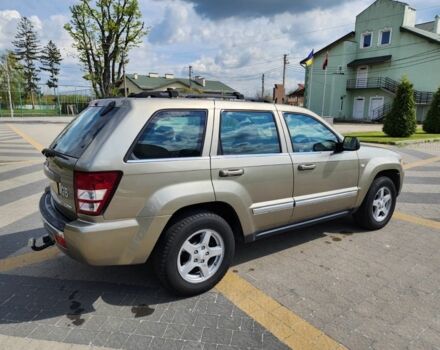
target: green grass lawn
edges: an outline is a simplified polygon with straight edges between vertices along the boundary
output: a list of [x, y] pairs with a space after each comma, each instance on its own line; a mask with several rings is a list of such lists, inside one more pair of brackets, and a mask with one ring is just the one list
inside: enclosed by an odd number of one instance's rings
[[415, 134], [409, 137], [391, 137], [387, 135], [381, 131], [361, 132], [348, 133], [344, 136], [354, 136], [358, 137], [361, 142], [377, 143], [388, 144], [395, 144], [393, 145], [403, 144], [407, 142], [416, 142], [418, 141], [423, 142], [436, 141], [440, 141], [440, 134], [430, 134], [426, 133], [420, 128], [418, 128]]
[[[28, 109], [17, 109], [19, 110], [14, 110], [14, 116], [18, 117], [25, 116], [55, 116], [59, 114], [58, 110], [56, 109], [34, 109], [36, 110]], [[10, 116], [10, 112], [11, 111], [2, 109], [0, 112], [0, 116], [3, 117], [8, 117]]]

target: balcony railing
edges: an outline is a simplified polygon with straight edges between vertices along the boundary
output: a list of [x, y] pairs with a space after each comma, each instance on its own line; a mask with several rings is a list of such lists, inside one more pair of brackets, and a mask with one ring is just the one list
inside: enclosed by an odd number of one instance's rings
[[[385, 90], [394, 94], [396, 93], [399, 83], [391, 78], [385, 77], [370, 77], [372, 78], [367, 78], [351, 79], [347, 80], [346, 88], [347, 90], [360, 89], [368, 89], [377, 88]], [[418, 104], [428, 104], [432, 102], [433, 92], [415, 90], [414, 93], [415, 102]]]

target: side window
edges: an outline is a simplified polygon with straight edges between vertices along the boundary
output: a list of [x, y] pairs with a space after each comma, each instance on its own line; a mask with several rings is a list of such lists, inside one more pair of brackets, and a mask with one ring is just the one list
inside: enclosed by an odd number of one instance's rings
[[391, 29], [384, 29], [379, 32], [379, 45], [389, 45], [391, 42]]
[[290, 135], [294, 152], [312, 152], [333, 151], [338, 141], [337, 136], [323, 124], [317, 120], [309, 116], [300, 114], [290, 113], [284, 113], [284, 117], [289, 130]]
[[202, 152], [205, 128], [207, 116], [206, 111], [196, 110], [186, 111], [162, 111], [153, 116], [138, 139], [134, 147], [129, 159], [146, 159], [169, 158], [194, 157], [201, 156]]
[[372, 46], [372, 33], [370, 32], [366, 32], [361, 34], [361, 48], [368, 48]]
[[261, 154], [280, 153], [280, 143], [275, 120], [272, 112], [242, 111], [223, 111], [221, 117], [219, 154], [227, 155], [250, 154]]

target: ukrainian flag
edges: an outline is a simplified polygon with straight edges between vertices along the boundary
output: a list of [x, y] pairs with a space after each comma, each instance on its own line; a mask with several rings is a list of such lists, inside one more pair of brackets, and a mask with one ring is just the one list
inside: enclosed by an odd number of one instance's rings
[[312, 65], [313, 63], [314, 55], [314, 51], [312, 48], [312, 50], [307, 57], [305, 61], [305, 64], [307, 67]]

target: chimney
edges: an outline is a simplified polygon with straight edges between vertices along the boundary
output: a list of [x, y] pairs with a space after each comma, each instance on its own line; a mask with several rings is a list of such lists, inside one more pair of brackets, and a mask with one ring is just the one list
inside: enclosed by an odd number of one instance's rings
[[158, 78], [159, 76], [159, 74], [157, 73], [153, 73], [151, 72], [147, 75], [151, 78]]
[[166, 73], [164, 77], [167, 79], [174, 79], [174, 74], [168, 73]]
[[138, 75], [139, 74], [135, 73], [133, 75], [134, 80], [137, 80], [138, 79]]
[[440, 35], [440, 16], [436, 14], [434, 24], [434, 28], [433, 32]]
[[206, 84], [206, 82], [205, 78], [201, 77], [203, 76], [195, 76], [194, 80], [199, 84], [203, 86], [204, 88]]

